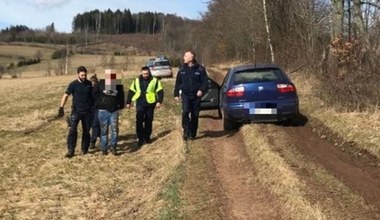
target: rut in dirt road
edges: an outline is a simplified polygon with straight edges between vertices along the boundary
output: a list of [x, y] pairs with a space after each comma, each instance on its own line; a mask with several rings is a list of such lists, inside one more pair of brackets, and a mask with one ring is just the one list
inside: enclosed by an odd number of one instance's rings
[[374, 206], [378, 210], [380, 210], [380, 171], [379, 167], [370, 165], [370, 161], [363, 160], [348, 153], [344, 152], [327, 141], [322, 139], [314, 132], [310, 126], [303, 127], [287, 127], [283, 129], [292, 139], [295, 147], [303, 154], [311, 158], [324, 167], [336, 176], [345, 184], [364, 197], [367, 203]]
[[245, 150], [240, 133], [228, 133], [223, 131], [221, 120], [215, 120], [204, 116], [201, 121], [205, 131], [203, 135], [203, 144], [209, 149], [218, 179], [228, 201], [226, 201], [228, 214], [233, 219], [281, 219], [281, 215], [279, 205], [269, 191], [256, 182], [254, 178], [255, 169], [250, 160]]

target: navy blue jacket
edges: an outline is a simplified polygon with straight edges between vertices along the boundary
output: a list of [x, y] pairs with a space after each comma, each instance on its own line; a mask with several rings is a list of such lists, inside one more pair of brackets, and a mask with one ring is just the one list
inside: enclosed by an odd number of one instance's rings
[[204, 93], [203, 94], [207, 91], [208, 87], [208, 80], [207, 73], [204, 67], [195, 61], [194, 65], [190, 67], [188, 65], [184, 64], [179, 70], [176, 77], [176, 81], [174, 91], [174, 97], [178, 97], [179, 95], [179, 90], [182, 90], [182, 94], [190, 96], [196, 96], [197, 91], [200, 90]]

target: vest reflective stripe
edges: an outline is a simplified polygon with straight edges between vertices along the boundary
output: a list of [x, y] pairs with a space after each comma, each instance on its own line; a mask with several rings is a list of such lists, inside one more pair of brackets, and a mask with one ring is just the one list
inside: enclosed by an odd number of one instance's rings
[[[147, 102], [150, 104], [155, 103], [156, 101], [156, 93], [163, 89], [160, 81], [156, 80], [158, 79], [154, 77], [153, 78], [149, 83], [145, 93]], [[135, 92], [134, 96], [132, 97], [132, 101], [135, 101], [140, 97], [141, 93], [140, 82], [139, 78], [136, 78], [132, 83], [130, 89], [131, 91]], [[157, 87], [156, 89], [154, 88]]]

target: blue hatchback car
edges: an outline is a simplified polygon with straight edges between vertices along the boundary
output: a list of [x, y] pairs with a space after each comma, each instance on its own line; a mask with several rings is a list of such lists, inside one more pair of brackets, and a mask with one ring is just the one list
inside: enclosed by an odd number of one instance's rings
[[219, 98], [209, 94], [215, 94], [215, 83], [211, 79], [209, 91], [203, 98], [201, 103], [202, 109], [211, 109], [210, 105], [211, 101], [218, 102], [218, 109], [222, 117], [224, 130], [230, 130], [238, 128], [242, 123], [261, 122], [275, 122], [290, 121], [297, 118], [299, 111], [299, 100], [297, 95], [296, 88], [284, 71], [278, 66], [274, 64], [252, 64], [248, 65], [243, 65], [230, 68], [225, 76], [223, 83], [218, 89]]

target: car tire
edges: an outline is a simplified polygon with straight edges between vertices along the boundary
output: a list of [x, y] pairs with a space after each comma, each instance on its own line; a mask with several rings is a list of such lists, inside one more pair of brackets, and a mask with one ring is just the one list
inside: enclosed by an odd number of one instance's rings
[[225, 118], [223, 118], [223, 125], [224, 131], [228, 131], [238, 129], [240, 126], [240, 124], [238, 123]]

